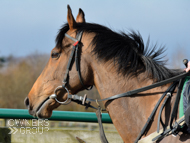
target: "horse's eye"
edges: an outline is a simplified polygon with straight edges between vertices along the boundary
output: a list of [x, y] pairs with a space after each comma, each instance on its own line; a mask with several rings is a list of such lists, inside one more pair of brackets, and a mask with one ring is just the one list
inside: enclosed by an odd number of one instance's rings
[[60, 54], [60, 53], [53, 52], [51, 55], [52, 58], [59, 58]]

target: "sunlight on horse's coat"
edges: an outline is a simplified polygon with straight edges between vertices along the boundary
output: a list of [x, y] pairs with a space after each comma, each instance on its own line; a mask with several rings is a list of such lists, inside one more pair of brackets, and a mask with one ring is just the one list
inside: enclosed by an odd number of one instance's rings
[[[76, 37], [77, 33], [82, 31], [83, 33], [80, 45], [80, 61], [81, 75], [84, 83], [87, 87], [94, 85], [97, 89], [102, 99], [149, 85], [156, 81], [160, 81], [174, 76], [180, 74], [179, 70], [172, 70], [165, 67], [161, 58], [159, 59], [160, 55], [163, 51], [163, 48], [156, 50], [155, 48], [148, 50], [148, 47], [144, 46], [143, 40], [139, 33], [132, 32], [128, 34], [122, 33], [117, 33], [104, 26], [92, 23], [86, 23], [85, 20], [84, 13], [80, 8], [76, 21], [73, 16], [70, 7], [68, 6], [67, 22], [60, 30], [56, 39], [56, 46], [52, 51], [49, 61], [42, 73], [39, 77], [28, 95], [29, 104], [28, 104], [30, 115], [37, 116], [43, 118], [49, 118], [53, 110], [61, 105], [53, 99], [48, 99], [49, 96], [54, 93], [55, 88], [61, 85], [66, 71], [70, 53], [71, 53], [74, 42], [65, 37], [65, 33], [72, 37]], [[138, 135], [152, 111], [156, 103], [163, 93], [171, 85], [169, 84], [160, 87], [154, 88], [135, 95], [132, 97], [124, 97], [110, 101], [105, 101], [103, 102], [117, 130], [125, 143], [132, 143]], [[75, 66], [76, 64], [73, 60], [69, 75], [67, 87], [72, 95], [84, 89], [77, 76], [77, 72]], [[171, 107], [174, 103], [175, 93], [171, 101], [167, 103], [162, 116], [163, 120], [168, 124], [168, 120], [164, 120], [169, 117], [171, 113]], [[145, 137], [156, 130], [158, 113], [157, 111]], [[67, 92], [63, 89], [57, 92], [57, 96], [60, 101], [65, 101], [67, 98]], [[183, 142], [182, 140], [178, 140], [178, 142]]]

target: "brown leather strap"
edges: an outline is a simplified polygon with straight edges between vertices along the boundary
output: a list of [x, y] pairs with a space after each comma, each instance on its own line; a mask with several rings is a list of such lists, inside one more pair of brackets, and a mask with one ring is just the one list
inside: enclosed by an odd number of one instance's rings
[[102, 143], [108, 143], [107, 139], [105, 135], [103, 127], [101, 117], [102, 119], [101, 108], [100, 106], [99, 106], [96, 112], [97, 120], [98, 118], [99, 128], [100, 138]]

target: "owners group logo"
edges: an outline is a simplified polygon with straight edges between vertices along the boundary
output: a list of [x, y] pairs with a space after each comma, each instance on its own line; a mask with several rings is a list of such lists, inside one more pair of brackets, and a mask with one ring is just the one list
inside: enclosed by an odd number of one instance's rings
[[12, 130], [7, 134], [14, 134], [18, 132], [22, 134], [42, 134], [47, 131], [49, 130], [49, 124], [48, 119], [43, 120], [41, 119], [34, 119], [30, 120], [24, 119], [9, 119], [8, 122], [9, 129]]

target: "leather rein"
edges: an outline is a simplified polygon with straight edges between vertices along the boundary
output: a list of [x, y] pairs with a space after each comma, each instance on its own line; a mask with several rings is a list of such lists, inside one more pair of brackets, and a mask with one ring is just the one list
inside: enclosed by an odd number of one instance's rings
[[[181, 92], [181, 88], [183, 84], [184, 78], [189, 75], [190, 72], [186, 73], [183, 73], [174, 77], [161, 81], [148, 86], [133, 90], [120, 94], [115, 95], [107, 98], [101, 99], [95, 99], [87, 98], [87, 96], [82, 96], [74, 95], [70, 94], [68, 89], [66, 88], [69, 78], [69, 72], [72, 68], [73, 61], [75, 60], [76, 68], [81, 85], [82, 84], [83, 88], [87, 90], [91, 90], [93, 87], [93, 85], [89, 87], [85, 86], [83, 82], [80, 70], [79, 57], [79, 44], [81, 41], [82, 36], [83, 32], [82, 31], [78, 33], [77, 32], [76, 38], [71, 37], [71, 36], [66, 33], [65, 32], [65, 36], [75, 42], [72, 49], [67, 66], [66, 72], [64, 76], [63, 83], [63, 84], [59, 86], [54, 90], [54, 94], [50, 95], [49, 97], [50, 99], [54, 99], [59, 103], [63, 105], [67, 105], [68, 104], [72, 101], [86, 107], [86, 109], [89, 107], [95, 109], [97, 109], [96, 113], [98, 120], [100, 128], [100, 132], [101, 140], [103, 143], [107, 143], [108, 142], [105, 136], [101, 120], [101, 111], [103, 111], [98, 102], [107, 101], [117, 99], [123, 97], [130, 97], [141, 92], [154, 88], [173, 82], [174, 83], [170, 86], [159, 100], [150, 116], [149, 117], [145, 125], [138, 136], [135, 142], [139, 142], [138, 141], [146, 132], [148, 126], [153, 119], [153, 117], [157, 109], [161, 102], [164, 98], [166, 96], [164, 103], [161, 108], [159, 115], [158, 122], [158, 130], [159, 128], [160, 121], [164, 129], [165, 127], [161, 118], [161, 114], [166, 102], [172, 95], [178, 83], [179, 85], [176, 99], [177, 101]], [[61, 89], [65, 89], [68, 94], [67, 99], [63, 102], [59, 101], [57, 98], [56, 92]], [[177, 109], [178, 101], [175, 102], [174, 108], [172, 112], [172, 117], [170, 123], [170, 128], [173, 129], [172, 124], [173, 120], [175, 117], [177, 113]], [[95, 107], [91, 105], [91, 102], [95, 102], [98, 104], [98, 108]]]

